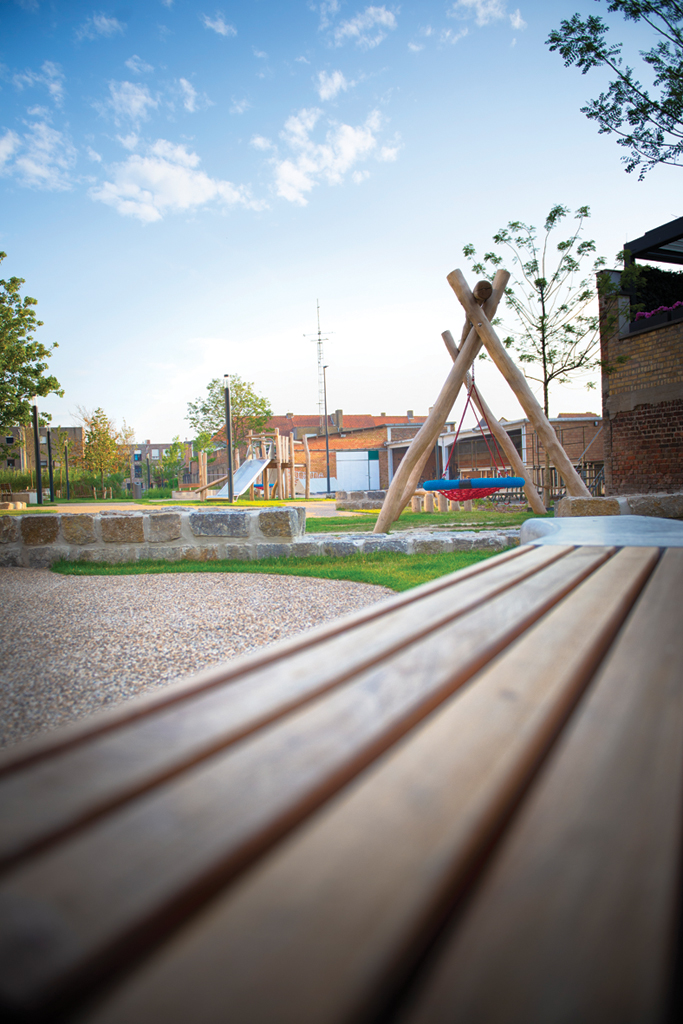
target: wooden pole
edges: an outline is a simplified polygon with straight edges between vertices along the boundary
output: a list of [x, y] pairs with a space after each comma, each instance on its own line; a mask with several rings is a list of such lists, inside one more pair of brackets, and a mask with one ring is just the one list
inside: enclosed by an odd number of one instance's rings
[[[440, 393], [425, 422], [413, 439], [393, 478], [374, 529], [374, 533], [385, 532], [396, 519], [415, 491], [422, 470], [444, 426], [468, 371], [482, 344], [476, 332], [473, 328], [469, 333]], [[474, 288], [485, 304], [487, 315], [494, 316], [510, 276], [507, 271], [498, 270], [491, 288], [490, 282], [481, 282]]]
[[[534, 486], [533, 481], [516, 448], [506, 430], [493, 414], [476, 387], [472, 393], [472, 400], [490, 427], [492, 434], [507, 457], [515, 475], [521, 476], [525, 480], [524, 491], [533, 511], [537, 514], [542, 515], [546, 514], [546, 508]], [[441, 333], [445, 344], [454, 363], [458, 356], [459, 350], [449, 330]], [[472, 384], [472, 375], [468, 372], [466, 376], [466, 384], [469, 390]]]
[[486, 313], [480, 309], [461, 272], [456, 269], [447, 278], [490, 356], [512, 389], [563, 480], [570, 496], [591, 497], [590, 492], [575, 469], [546, 417], [542, 408], [533, 394], [524, 375], [508, 354], [492, 326]]
[[283, 486], [282, 453], [282, 449], [281, 440], [279, 432], [279, 428], [275, 427], [275, 451], [276, 459], [277, 481], [277, 489], [278, 499], [282, 500], [284, 495]]
[[305, 455], [305, 498], [310, 500], [310, 484], [311, 462], [310, 452], [307, 437], [305, 433], [302, 439]]

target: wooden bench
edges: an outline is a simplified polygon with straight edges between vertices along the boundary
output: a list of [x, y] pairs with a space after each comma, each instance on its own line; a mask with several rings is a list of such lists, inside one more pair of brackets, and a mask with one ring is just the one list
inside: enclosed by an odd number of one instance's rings
[[298, 637], [146, 696], [93, 719], [8, 751], [1, 762], [0, 994], [10, 1019], [109, 1024], [350, 1024], [369, 1020], [405, 1024], [617, 1024], [664, 1021], [671, 996], [679, 906], [683, 767], [683, 548], [566, 546], [521, 547]]

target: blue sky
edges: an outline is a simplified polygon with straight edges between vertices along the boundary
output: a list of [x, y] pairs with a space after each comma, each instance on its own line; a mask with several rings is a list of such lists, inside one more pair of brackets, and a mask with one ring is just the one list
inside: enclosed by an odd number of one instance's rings
[[[587, 233], [610, 261], [626, 240], [681, 214], [681, 171], [658, 167], [641, 182], [624, 172], [615, 140], [600, 134], [578, 109], [608, 81], [599, 71], [583, 78], [543, 45], [549, 31], [575, 12], [606, 13], [593, 0], [470, 0], [372, 5], [341, 0], [244, 0], [240, 3], [150, 0], [99, 6], [77, 0], [4, 0], [0, 10], [0, 247], [8, 253], [1, 274], [25, 277], [27, 293], [38, 298], [42, 341], [60, 344], [50, 364], [67, 394], [41, 400], [56, 422], [71, 423], [77, 406], [98, 407], [133, 426], [139, 439], [190, 435], [185, 410], [212, 377], [237, 372], [269, 397], [276, 413], [317, 411], [316, 347], [303, 336], [314, 331], [317, 298], [327, 332], [329, 406], [350, 412], [427, 412], [450, 366], [439, 333], [448, 327], [458, 335], [463, 317], [445, 277], [457, 265], [464, 269], [463, 244], [485, 248], [495, 230], [512, 218], [539, 224], [553, 203], [592, 207]], [[499, 416], [516, 417], [520, 409], [492, 365], [478, 363], [477, 380]], [[599, 397], [579, 384], [554, 391], [551, 412], [599, 409]], [[617, 18], [614, 29], [631, 54], [651, 44], [644, 31]]]

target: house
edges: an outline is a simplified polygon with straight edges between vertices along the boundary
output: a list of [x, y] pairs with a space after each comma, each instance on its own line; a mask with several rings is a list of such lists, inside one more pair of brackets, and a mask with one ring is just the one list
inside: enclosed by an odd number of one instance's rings
[[[604, 271], [616, 288], [616, 294], [601, 296], [601, 349], [606, 493], [612, 495], [679, 491], [683, 489], [683, 273], [643, 265], [641, 284], [629, 289], [622, 287], [622, 271]], [[683, 266], [683, 217], [652, 230], [625, 245], [633, 261], [644, 260], [671, 265]], [[633, 305], [645, 306], [636, 313]]]

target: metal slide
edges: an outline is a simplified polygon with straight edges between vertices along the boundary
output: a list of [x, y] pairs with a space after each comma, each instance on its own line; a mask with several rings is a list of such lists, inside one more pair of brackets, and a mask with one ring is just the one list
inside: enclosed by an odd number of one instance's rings
[[[233, 475], [233, 494], [235, 498], [243, 494], [258, 478], [271, 461], [271, 458], [262, 459], [247, 459]], [[227, 481], [222, 489], [214, 496], [217, 498], [229, 498]]]

